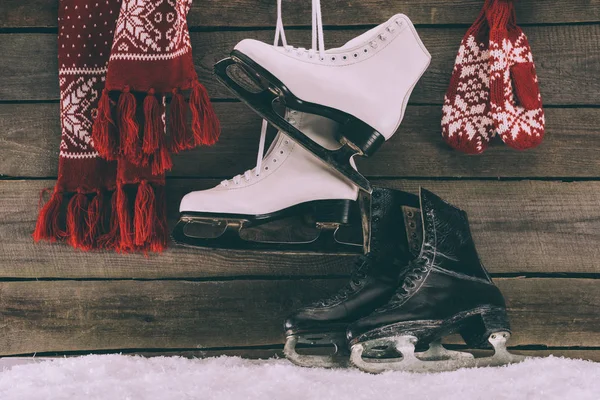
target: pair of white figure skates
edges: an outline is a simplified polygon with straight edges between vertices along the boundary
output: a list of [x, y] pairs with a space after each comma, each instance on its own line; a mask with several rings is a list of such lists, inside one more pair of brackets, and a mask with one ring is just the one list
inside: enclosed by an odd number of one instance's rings
[[[277, 2], [278, 14], [274, 46], [252, 39], [245, 39], [236, 45], [230, 56], [215, 65], [215, 72], [219, 80], [264, 119], [256, 167], [221, 183], [212, 189], [189, 193], [181, 200], [180, 219], [171, 235], [176, 243], [195, 247], [332, 252], [367, 252], [369, 245], [369, 197], [372, 189], [368, 180], [357, 171], [353, 156], [370, 156], [387, 140], [392, 137], [402, 122], [410, 94], [429, 64], [431, 58], [409, 18], [401, 14], [351, 40], [341, 47], [325, 50], [320, 5], [319, 0], [312, 0], [313, 28], [312, 49], [296, 48], [287, 44], [281, 16], [281, 0]], [[268, 123], [278, 129], [278, 133], [263, 157]], [[297, 220], [298, 225], [289, 224], [289, 218]]]

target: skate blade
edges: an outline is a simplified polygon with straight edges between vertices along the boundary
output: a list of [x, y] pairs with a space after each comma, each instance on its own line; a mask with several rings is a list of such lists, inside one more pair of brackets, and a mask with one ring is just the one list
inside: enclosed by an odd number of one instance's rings
[[[327, 342], [334, 346], [334, 353], [330, 355], [312, 355], [300, 354], [295, 350], [300, 339], [296, 336], [288, 336], [284, 348], [284, 354], [288, 360], [294, 364], [302, 367], [317, 368], [347, 368], [349, 365], [349, 354], [344, 349], [346, 348], [345, 343], [338, 343], [334, 338]], [[318, 342], [321, 340], [315, 340]]]
[[[364, 372], [375, 373], [381, 373], [387, 371], [400, 371], [422, 373], [452, 371], [464, 368], [470, 368], [500, 366], [523, 361], [526, 357], [509, 353], [506, 347], [506, 343], [510, 336], [509, 332], [497, 332], [490, 335], [488, 339], [494, 350], [494, 354], [489, 357], [476, 358], [469, 353], [458, 352], [445, 349], [440, 342], [434, 342], [428, 351], [420, 353], [415, 353], [415, 346], [417, 342], [417, 338], [413, 336], [400, 336], [373, 340], [365, 343], [358, 343], [352, 346], [350, 362]], [[375, 362], [365, 361], [363, 354], [365, 350], [375, 347], [391, 346], [402, 356], [395, 360], [379, 360]]]
[[223, 220], [182, 217], [172, 231], [171, 236], [174, 242], [179, 245], [196, 248], [221, 249], [231, 249], [261, 251], [278, 251], [306, 253], [306, 252], [325, 253], [357, 254], [362, 253], [362, 243], [352, 242], [349, 237], [337, 237], [341, 227], [331, 230], [325, 230], [303, 226], [296, 229], [277, 229], [278, 224], [283, 225], [286, 221], [276, 221], [253, 227], [249, 221], [239, 220]]
[[240, 99], [264, 119], [268, 120], [275, 128], [286, 133], [296, 142], [319, 158], [331, 168], [336, 170], [365, 192], [372, 193], [371, 183], [361, 174], [351, 166], [350, 161], [355, 155], [360, 154], [359, 150], [355, 148], [349, 143], [343, 143], [338, 150], [329, 150], [316, 143], [287, 121], [273, 109], [273, 103], [280, 98], [285, 103], [282, 90], [271, 85], [255, 73], [238, 58], [230, 57], [216, 63], [213, 69], [218, 80], [229, 89]]

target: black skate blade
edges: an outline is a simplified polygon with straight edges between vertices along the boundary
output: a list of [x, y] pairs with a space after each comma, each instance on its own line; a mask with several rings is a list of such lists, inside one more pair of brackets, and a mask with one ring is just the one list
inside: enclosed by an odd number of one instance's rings
[[352, 221], [360, 219], [356, 216], [358, 204], [348, 200], [319, 200], [300, 204], [269, 214], [260, 215], [220, 214], [185, 212], [181, 214], [180, 218], [171, 235], [175, 243], [191, 247], [270, 251], [333, 253], [357, 254], [362, 252], [362, 231], [359, 223]]
[[[268, 121], [277, 129], [286, 133], [296, 142], [319, 158], [329, 166], [337, 171], [365, 192], [372, 193], [371, 183], [361, 174], [351, 166], [350, 159], [360, 153], [346, 142], [338, 150], [329, 150], [317, 144], [288, 122], [274, 110], [272, 105], [280, 96], [265, 88], [260, 92], [253, 91], [254, 87], [248, 82], [257, 83], [258, 77], [243, 79], [244, 85], [239, 84], [231, 75], [238, 77], [241, 71], [237, 69], [237, 73], [229, 73], [229, 67], [239, 65], [242, 61], [231, 57], [220, 61], [213, 67], [218, 80], [234, 93], [237, 97], [264, 119]], [[250, 67], [243, 68], [246, 72]]]
[[171, 234], [171, 238], [177, 244], [186, 247], [212, 249], [243, 250], [273, 252], [300, 253], [315, 253], [358, 254], [362, 254], [362, 244], [347, 243], [336, 240], [333, 232], [321, 232], [316, 238], [311, 241], [303, 242], [261, 242], [246, 240], [239, 236], [239, 232], [227, 228], [221, 235], [210, 238], [202, 238], [190, 236], [185, 234], [186, 226], [191, 222], [179, 221], [174, 228]]

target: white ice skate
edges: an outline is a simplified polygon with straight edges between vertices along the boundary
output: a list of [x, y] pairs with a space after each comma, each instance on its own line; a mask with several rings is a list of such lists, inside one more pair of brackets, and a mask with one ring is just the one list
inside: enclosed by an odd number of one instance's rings
[[[361, 253], [363, 244], [358, 197], [358, 188], [336, 171], [329, 168], [319, 159], [279, 131], [263, 159], [260, 149], [256, 167], [221, 183], [212, 189], [189, 193], [182, 199], [180, 207], [180, 220], [171, 235], [176, 243], [196, 247], [329, 252], [341, 251]], [[286, 121], [326, 148], [339, 147], [339, 143], [333, 138], [337, 123], [326, 118], [290, 110], [286, 113]], [[261, 145], [264, 144], [267, 122], [263, 121]], [[351, 219], [355, 221], [355, 227], [349, 227]]]
[[[319, 0], [313, 0], [313, 27], [312, 48], [308, 50], [287, 45], [283, 34], [283, 46], [267, 44], [256, 40], [246, 39], [237, 44], [230, 57], [215, 64], [215, 73], [220, 80], [260, 115], [329, 165], [347, 177], [362, 189], [370, 193], [371, 187], [368, 181], [352, 167], [349, 161], [354, 155], [369, 156], [396, 132], [403, 118], [410, 94], [429, 64], [431, 58], [409, 18], [401, 14], [397, 14], [384, 23], [353, 39], [340, 48], [325, 50]], [[306, 136], [295, 126], [287, 122], [272, 106], [278, 101], [290, 109], [320, 115], [334, 120], [341, 125], [336, 137], [343, 146], [335, 150], [326, 149]], [[279, 30], [283, 33], [282, 23]]]

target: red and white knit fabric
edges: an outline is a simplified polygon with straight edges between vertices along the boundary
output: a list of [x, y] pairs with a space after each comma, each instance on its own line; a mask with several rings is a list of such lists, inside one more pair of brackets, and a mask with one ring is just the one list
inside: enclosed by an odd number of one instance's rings
[[489, 30], [485, 12], [492, 0], [487, 0], [480, 14], [475, 22], [469, 29], [462, 40], [455, 63], [449, 87], [444, 100], [442, 122], [442, 135], [445, 141], [453, 148], [469, 154], [478, 154], [485, 150], [494, 134], [494, 130], [489, 99], [490, 95], [489, 76], [490, 69], [488, 44], [489, 40]]
[[[148, 131], [147, 121], [153, 124], [153, 134], [158, 133], [158, 145], [152, 147], [153, 153], [148, 152], [147, 162], [134, 162], [122, 151], [115, 151], [109, 159], [102, 159], [97, 138], [92, 135], [93, 125], [106, 122], [111, 133], [119, 132], [119, 124], [132, 122], [119, 117], [118, 112], [110, 107], [102, 109], [101, 99], [113, 106], [120, 100], [105, 96], [111, 64], [112, 53], [118, 59], [127, 46], [122, 27], [117, 24], [117, 19], [122, 22], [122, 0], [61, 0], [59, 4], [59, 24], [58, 47], [61, 121], [62, 133], [60, 146], [58, 179], [50, 199], [41, 210], [33, 236], [35, 240], [65, 241], [72, 246], [85, 250], [101, 248], [123, 251], [161, 251], [166, 246], [168, 237], [166, 216], [165, 179], [163, 168], [157, 168], [153, 160], [161, 155], [160, 144], [165, 141], [165, 111], [167, 106], [164, 93], [155, 91], [155, 101], [146, 102], [142, 97], [144, 107], [136, 107], [137, 99], [126, 98], [127, 108], [140, 122], [135, 121], [139, 140], [136, 145], [145, 146], [143, 133]], [[180, 15], [156, 10], [172, 10], [172, 6], [180, 3], [176, 0], [159, 0], [145, 1], [137, 0], [137, 4], [144, 4], [146, 10], [155, 10], [153, 14], [144, 15], [156, 22], [162, 18], [170, 24], [178, 21], [179, 28], [165, 31], [171, 44], [173, 32], [182, 32]], [[191, 68], [182, 63], [164, 64], [159, 81], [166, 75], [179, 77], [188, 76]], [[151, 39], [125, 23], [134, 32], [149, 43]], [[120, 51], [114, 53], [113, 38], [118, 38]], [[150, 76], [140, 72], [153, 87], [157, 87]], [[189, 40], [179, 38], [176, 43], [185, 43], [189, 48]], [[164, 34], [154, 32], [154, 41]], [[193, 85], [195, 75], [185, 82]], [[189, 2], [185, 1], [185, 7], [178, 5], [179, 9], [187, 9]], [[121, 138], [115, 137], [115, 143], [119, 143]], [[152, 118], [144, 118], [149, 112]], [[210, 104], [203, 105], [211, 110]], [[136, 64], [127, 65], [137, 68]]]
[[521, 150], [537, 146], [543, 140], [545, 123], [538, 83], [530, 47], [525, 34], [516, 24], [516, 18], [513, 0], [486, 0], [480, 14], [475, 22], [467, 32], [461, 43], [448, 90], [444, 101], [442, 121], [442, 136], [450, 146], [465, 153], [474, 154], [482, 153], [488, 146], [490, 141], [497, 133], [508, 146]]
[[[219, 125], [209, 100], [206, 90], [199, 82], [193, 63], [190, 39], [186, 18], [191, 6], [191, 0], [123, 0], [114, 33], [105, 86], [99, 105], [98, 116], [93, 128], [93, 137], [98, 151], [105, 159], [115, 159], [120, 155], [135, 165], [150, 165], [156, 174], [171, 168], [169, 151], [176, 152], [202, 145], [215, 144], [219, 134]], [[168, 126], [169, 137], [165, 136], [164, 123], [160, 113], [160, 100], [166, 96], [170, 96]], [[192, 112], [192, 128], [187, 127], [187, 108]], [[183, 92], [189, 91], [189, 105], [185, 102]], [[140, 120], [144, 120], [144, 129], [140, 129]]]
[[490, 27], [490, 72], [491, 106], [495, 129], [506, 144], [515, 149], [523, 150], [535, 147], [540, 144], [543, 139], [545, 130], [545, 119], [537, 77], [530, 45], [524, 32], [516, 24], [514, 5], [514, 0], [496, 0], [494, 6], [489, 10], [487, 16]]

